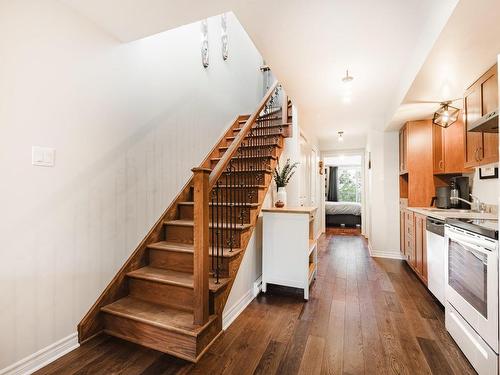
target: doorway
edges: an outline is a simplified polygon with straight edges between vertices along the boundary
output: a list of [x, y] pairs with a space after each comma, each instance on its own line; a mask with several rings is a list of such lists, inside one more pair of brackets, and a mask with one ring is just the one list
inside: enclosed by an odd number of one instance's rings
[[331, 151], [322, 153], [322, 157], [324, 165], [324, 194], [321, 195], [324, 200], [324, 218], [325, 228], [335, 228], [338, 230], [346, 230], [350, 232], [357, 229], [361, 234], [365, 235], [365, 196], [364, 191], [365, 169], [364, 150], [352, 150], [350, 151]]

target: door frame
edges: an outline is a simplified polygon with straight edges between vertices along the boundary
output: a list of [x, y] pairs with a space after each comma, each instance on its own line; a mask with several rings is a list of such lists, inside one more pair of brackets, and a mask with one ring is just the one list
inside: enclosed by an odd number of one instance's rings
[[[325, 158], [330, 157], [343, 156], [341, 155], [350, 156], [361, 156], [361, 234], [368, 239], [366, 230], [367, 226], [366, 217], [366, 180], [365, 182], [366, 175], [365, 155], [366, 149], [351, 149], [349, 150], [327, 150], [321, 151], [321, 160], [323, 164], [326, 169]], [[326, 198], [325, 197], [325, 184], [326, 172], [323, 175], [321, 186], [322, 193], [320, 199], [320, 204], [322, 208], [322, 231], [325, 232], [326, 230], [325, 205]]]

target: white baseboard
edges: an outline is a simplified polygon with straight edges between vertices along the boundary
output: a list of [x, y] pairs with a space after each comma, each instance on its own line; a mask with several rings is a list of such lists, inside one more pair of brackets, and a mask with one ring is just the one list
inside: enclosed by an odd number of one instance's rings
[[0, 375], [24, 375], [31, 374], [36, 371], [54, 361], [65, 354], [73, 350], [79, 346], [77, 334], [76, 332], [38, 351], [5, 368], [0, 370]]
[[252, 288], [247, 291], [238, 301], [238, 302], [227, 311], [223, 314], [222, 321], [222, 327], [225, 331], [233, 322], [245, 309], [253, 300], [260, 292], [262, 287], [262, 279], [260, 276], [254, 283]]

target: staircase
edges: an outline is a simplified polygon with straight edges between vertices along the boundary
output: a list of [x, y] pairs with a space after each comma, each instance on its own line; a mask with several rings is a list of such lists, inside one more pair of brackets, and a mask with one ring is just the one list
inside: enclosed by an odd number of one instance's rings
[[83, 343], [97, 335], [105, 333], [194, 362], [198, 360], [222, 331], [222, 313], [245, 250], [255, 226], [260, 209], [272, 180], [272, 174], [284, 145], [284, 138], [290, 136], [291, 106], [280, 86], [276, 83], [270, 87], [253, 115], [239, 115], [201, 165], [193, 169], [193, 176], [129, 258], [82, 320], [78, 326], [79, 342]]

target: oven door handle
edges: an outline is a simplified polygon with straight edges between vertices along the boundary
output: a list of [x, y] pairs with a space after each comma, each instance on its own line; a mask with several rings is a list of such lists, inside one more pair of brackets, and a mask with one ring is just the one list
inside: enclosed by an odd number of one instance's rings
[[478, 242], [476, 239], [459, 234], [455, 232], [453, 233], [449, 233], [448, 237], [451, 239], [461, 243], [475, 250], [476, 251], [486, 255], [492, 255], [493, 251], [493, 249], [487, 247], [481, 244], [478, 244]]
[[449, 239], [455, 240], [464, 244], [468, 246], [475, 247], [479, 247], [479, 251], [485, 254], [491, 254], [496, 248], [495, 244], [491, 242], [483, 240], [483, 241], [475, 237], [464, 235], [460, 233], [453, 231], [449, 231], [447, 234]]

